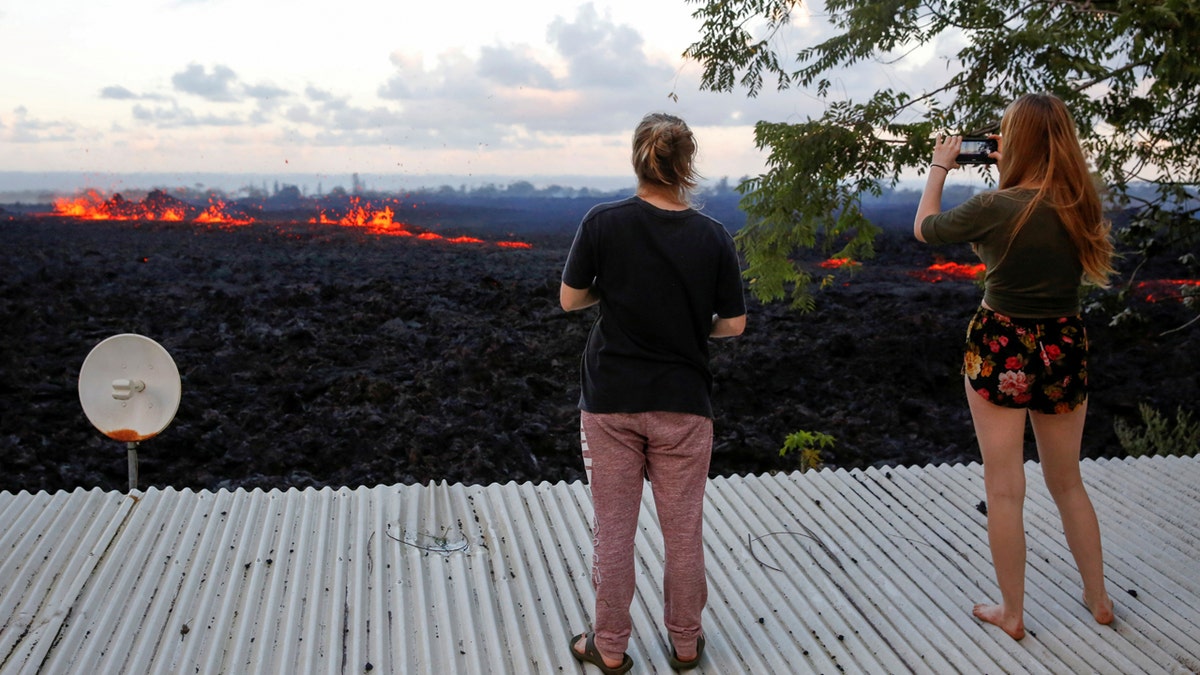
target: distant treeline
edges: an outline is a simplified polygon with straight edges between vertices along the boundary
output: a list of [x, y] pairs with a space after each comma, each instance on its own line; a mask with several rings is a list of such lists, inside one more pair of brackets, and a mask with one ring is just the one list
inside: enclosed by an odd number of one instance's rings
[[[590, 208], [600, 203], [625, 198], [634, 192], [633, 182], [625, 189], [605, 190], [554, 185], [540, 188], [527, 181], [517, 181], [504, 186], [494, 184], [449, 186], [398, 192], [369, 190], [356, 181], [350, 191], [338, 186], [325, 193], [309, 194], [295, 185], [275, 183], [272, 188], [248, 185], [231, 194], [201, 187], [156, 188], [176, 199], [201, 207], [218, 201], [246, 213], [304, 220], [321, 211], [334, 216], [356, 206], [393, 209], [397, 220], [421, 226], [471, 230], [556, 233], [573, 231]], [[878, 196], [864, 195], [861, 208], [868, 219], [883, 230], [909, 231], [921, 193], [915, 189], [888, 189]], [[745, 225], [746, 215], [740, 208], [741, 195], [735, 188], [744, 178], [734, 182], [724, 177], [699, 189], [697, 198], [702, 210], [735, 232]], [[0, 215], [13, 216], [54, 212], [53, 204], [0, 204]], [[974, 186], [948, 184], [943, 195], [943, 206], [960, 204], [981, 188]], [[132, 190], [123, 197], [128, 200], [144, 199], [144, 191]]]

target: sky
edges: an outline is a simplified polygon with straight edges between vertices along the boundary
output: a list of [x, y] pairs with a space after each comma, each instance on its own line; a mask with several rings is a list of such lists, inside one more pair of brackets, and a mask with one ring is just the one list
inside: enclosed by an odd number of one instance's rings
[[[700, 35], [694, 5], [682, 0], [523, 0], [513, 3], [490, 0], [343, 0], [339, 2], [244, 0], [12, 0], [0, 4], [0, 41], [6, 61], [0, 72], [0, 172], [62, 172], [78, 175], [100, 188], [108, 176], [131, 173], [312, 175], [329, 177], [399, 175], [509, 176], [529, 180], [556, 176], [629, 177], [629, 142], [633, 128], [646, 112], [663, 111], [683, 116], [698, 136], [700, 172], [709, 178], [755, 176], [764, 170], [764, 155], [754, 147], [752, 131], [756, 120], [797, 122], [820, 115], [823, 105], [811, 91], [767, 89], [753, 99], [743, 89], [722, 93], [700, 91], [701, 66], [680, 56]], [[919, 75], [930, 59], [917, 53], [897, 65], [863, 64], [836, 83], [845, 96]], [[781, 51], [792, 54], [829, 34], [820, 12], [806, 4], [794, 11], [792, 25], [774, 39]]]

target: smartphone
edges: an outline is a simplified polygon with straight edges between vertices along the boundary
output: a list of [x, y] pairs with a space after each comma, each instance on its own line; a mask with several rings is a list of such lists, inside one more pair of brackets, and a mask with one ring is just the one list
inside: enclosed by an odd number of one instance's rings
[[980, 165], [995, 164], [994, 158], [989, 157], [989, 153], [998, 151], [999, 147], [996, 139], [985, 137], [963, 137], [959, 154], [957, 155], [956, 162], [961, 165]]

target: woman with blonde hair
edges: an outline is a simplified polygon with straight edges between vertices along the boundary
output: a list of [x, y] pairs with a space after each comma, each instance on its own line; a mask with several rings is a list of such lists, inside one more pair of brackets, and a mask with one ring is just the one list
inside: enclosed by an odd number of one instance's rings
[[699, 664], [705, 645], [700, 618], [707, 598], [702, 531], [702, 508], [712, 448], [713, 429], [708, 339], [741, 335], [746, 322], [742, 280], [733, 240], [722, 224], [692, 208], [691, 193], [699, 177], [695, 169], [696, 141], [683, 119], [655, 112], [643, 119], [634, 132], [632, 161], [637, 180], [636, 196], [594, 207], [583, 219], [564, 265], [559, 302], [567, 312], [599, 305], [599, 314], [588, 336], [581, 365], [581, 446], [594, 508], [592, 580], [595, 596], [594, 630], [572, 637], [569, 648], [576, 659], [596, 665], [604, 673], [624, 673], [632, 668], [632, 659], [625, 652], [632, 630], [630, 607], [635, 588], [634, 544], [644, 479], [650, 480], [665, 547], [663, 593], [669, 664], [681, 671]]
[[1113, 246], [1099, 196], [1080, 147], [1072, 117], [1061, 99], [1048, 94], [1029, 94], [1012, 101], [1001, 120], [998, 151], [990, 154], [999, 168], [999, 190], [977, 194], [958, 206], [942, 212], [941, 197], [947, 174], [957, 166], [961, 137], [939, 137], [914, 224], [916, 239], [933, 244], [969, 242], [985, 265], [984, 297], [969, 326], [962, 369], [968, 401], [983, 461], [989, 544], [1001, 597], [999, 604], [976, 604], [973, 614], [1019, 640], [1025, 635], [1023, 608], [1026, 555], [1023, 509], [1025, 486], [1023, 455], [1026, 417], [1031, 421], [1044, 480], [1061, 516], [1066, 539], [1083, 581], [1083, 602], [1097, 622], [1108, 625], [1114, 618], [1112, 603], [1106, 591], [1098, 520], [1080, 474], [1080, 451], [1087, 406], [1087, 336], [1080, 312], [1080, 292], [1084, 282], [1103, 287], [1112, 273]]

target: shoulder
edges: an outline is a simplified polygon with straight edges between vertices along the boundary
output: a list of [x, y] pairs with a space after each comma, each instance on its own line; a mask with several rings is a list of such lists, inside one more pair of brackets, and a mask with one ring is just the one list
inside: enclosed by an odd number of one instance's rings
[[995, 206], [998, 194], [994, 191], [975, 193], [965, 201], [949, 209], [927, 216], [920, 225], [922, 237], [928, 244], [941, 244], [978, 241], [987, 236], [1005, 217], [996, 217]]
[[1008, 188], [982, 193], [990, 196], [990, 202], [999, 208], [1016, 209], [1023, 209], [1037, 196], [1037, 190], [1026, 188]]
[[722, 223], [715, 218], [702, 212], [693, 210], [692, 214], [696, 222], [702, 224], [710, 229], [728, 234], [728, 231]]
[[630, 209], [637, 207], [635, 196], [623, 199], [598, 204], [590, 208], [582, 220], [586, 223], [613, 217], [619, 217]]
[[1023, 210], [1028, 204], [1032, 197], [1032, 193], [1026, 190], [1005, 189], [1007, 190], [992, 190], [976, 193], [960, 204], [944, 212], [948, 219], [972, 221], [982, 214], [987, 214], [994, 222], [998, 217], [1001, 221], [1009, 214], [1014, 214]]

